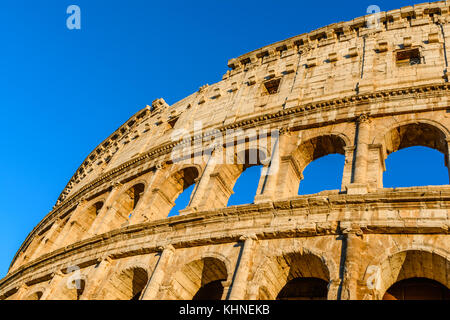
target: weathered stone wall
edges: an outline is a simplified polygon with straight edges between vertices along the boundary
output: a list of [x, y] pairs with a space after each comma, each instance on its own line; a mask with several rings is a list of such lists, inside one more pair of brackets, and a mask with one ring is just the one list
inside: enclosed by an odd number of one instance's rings
[[[442, 152], [448, 168], [450, 128], [446, 46], [449, 40], [449, 2], [435, 2], [382, 13], [379, 28], [367, 28], [368, 16], [336, 24], [265, 47], [229, 61], [230, 69], [219, 83], [201, 88], [195, 93], [169, 107], [162, 98], [137, 113], [89, 155], [66, 186], [54, 208], [29, 235], [16, 255], [7, 276], [0, 283], [0, 299], [193, 299], [202, 287], [213, 284], [222, 288], [218, 295], [223, 299], [275, 299], [287, 282], [299, 278], [314, 278], [327, 282], [327, 299], [381, 299], [388, 288], [400, 280], [418, 277], [432, 279], [450, 288], [449, 225], [450, 186], [383, 189], [383, 176], [387, 156], [401, 149], [417, 145], [430, 147]], [[344, 155], [345, 161], [341, 189], [308, 196], [298, 196], [297, 192], [305, 167], [320, 157], [336, 153]], [[243, 171], [253, 165], [263, 165], [263, 170], [253, 205], [226, 207], [235, 182]], [[189, 204], [178, 217], [166, 218], [176, 199], [190, 185], [196, 185]]]

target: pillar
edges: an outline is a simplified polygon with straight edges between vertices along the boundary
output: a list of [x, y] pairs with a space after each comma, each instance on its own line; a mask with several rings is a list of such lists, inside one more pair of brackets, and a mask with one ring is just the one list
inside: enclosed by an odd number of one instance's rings
[[339, 290], [338, 299], [343, 300], [356, 300], [358, 292], [358, 280], [360, 275], [361, 255], [363, 248], [363, 239], [362, 241], [363, 233], [359, 227], [353, 225], [343, 231], [344, 240], [345, 244], [343, 244], [345, 247], [342, 254], [346, 255], [345, 256], [344, 268], [342, 276], [341, 288]]
[[253, 255], [255, 242], [257, 239], [256, 235], [252, 234], [253, 235], [242, 236], [239, 240], [244, 241], [241, 252], [240, 256], [237, 263], [235, 274], [228, 300], [243, 300], [245, 297], [250, 269]]
[[93, 270], [91, 274], [90, 274], [86, 283], [86, 287], [80, 299], [81, 300], [90, 300], [98, 298], [95, 296], [97, 292], [101, 287], [102, 282], [107, 279], [108, 269], [110, 269], [113, 261], [109, 255], [103, 259], [101, 259], [97, 266]]
[[379, 189], [383, 188], [383, 172], [386, 171], [385, 163], [385, 159], [387, 158], [386, 152], [384, 146], [380, 144], [369, 144], [369, 157], [367, 177], [368, 184], [369, 190]]
[[105, 225], [108, 220], [107, 216], [110, 208], [111, 209], [116, 199], [117, 194], [121, 191], [122, 183], [115, 183], [103, 206], [94, 222], [84, 238], [85, 239], [103, 232], [106, 230]]
[[445, 155], [445, 165], [447, 166], [449, 175], [449, 184], [450, 182], [450, 138], [447, 138], [446, 141], [446, 147], [447, 145], [446, 151], [447, 153]]
[[300, 182], [303, 178], [298, 162], [292, 154], [297, 147], [296, 142], [297, 140], [289, 133], [288, 129], [281, 129], [278, 139], [274, 144], [272, 150], [272, 156], [270, 165], [265, 167], [262, 174], [260, 184], [258, 188], [259, 192], [255, 198], [255, 203], [259, 203], [287, 198], [297, 195]]
[[149, 281], [146, 287], [142, 296], [141, 300], [153, 300], [157, 299], [159, 291], [165, 275], [165, 271], [167, 267], [171, 263], [175, 249], [172, 245], [169, 245], [165, 247], [160, 247], [159, 250], [162, 251], [160, 257]]
[[64, 277], [63, 273], [60, 271], [58, 271], [53, 274], [52, 278], [49, 283], [40, 300], [54, 300], [58, 299], [52, 295], [55, 290], [60, 283], [60, 282]]
[[362, 114], [357, 118], [356, 123], [356, 146], [353, 164], [353, 175], [352, 184], [347, 187], [347, 193], [352, 194], [362, 194], [367, 193], [368, 189], [367, 184], [367, 173], [369, 154], [370, 132], [371, 125], [370, 124], [370, 119], [367, 114]]

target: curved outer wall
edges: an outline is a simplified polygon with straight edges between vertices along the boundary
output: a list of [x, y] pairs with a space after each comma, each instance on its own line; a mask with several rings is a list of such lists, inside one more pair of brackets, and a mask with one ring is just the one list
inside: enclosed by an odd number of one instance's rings
[[[328, 283], [327, 298], [332, 299], [380, 299], [394, 282], [414, 277], [430, 278], [450, 288], [450, 257], [448, 237], [450, 186], [384, 189], [382, 180], [387, 155], [404, 148], [418, 145], [430, 147], [442, 152], [448, 167], [450, 129], [446, 42], [450, 44], [449, 3], [437, 2], [381, 13], [379, 26], [368, 28], [370, 16], [332, 25], [264, 47], [229, 61], [229, 69], [220, 82], [203, 88], [169, 107], [163, 99], [158, 99], [132, 117], [89, 155], [66, 186], [53, 209], [29, 235], [14, 258], [7, 276], [0, 281], [0, 299], [192, 299], [201, 286], [220, 280], [223, 299], [274, 299], [287, 282], [298, 277], [322, 279]], [[298, 196], [297, 191], [305, 167], [317, 158], [332, 153], [344, 154], [345, 160], [341, 189], [307, 196]], [[249, 164], [238, 161], [251, 150], [259, 150], [261, 155], [255, 163], [264, 167], [253, 205], [226, 207], [236, 179]], [[166, 218], [177, 196], [192, 183], [195, 187], [188, 207], [175, 217]], [[223, 163], [211, 160], [228, 153], [233, 161]]]

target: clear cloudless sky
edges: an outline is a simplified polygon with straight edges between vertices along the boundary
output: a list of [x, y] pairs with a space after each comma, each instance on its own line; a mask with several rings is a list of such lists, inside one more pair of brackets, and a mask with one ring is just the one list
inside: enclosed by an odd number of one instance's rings
[[[0, 141], [0, 278], [4, 276], [15, 253], [30, 231], [51, 209], [61, 191], [86, 156], [102, 141], [136, 112], [160, 96], [171, 104], [196, 91], [202, 84], [219, 82], [226, 71], [229, 59], [269, 44], [336, 22], [349, 20], [364, 15], [369, 5], [376, 4], [384, 11], [411, 5], [412, 1], [320, 1], [250, 0], [244, 1], [226, 0], [195, 1], [105, 0], [1, 0], [0, 5], [0, 112], [3, 136]], [[435, 174], [435, 184], [448, 184], [442, 155], [433, 151], [416, 150], [412, 154], [406, 149], [401, 159], [408, 158], [412, 168], [399, 165], [401, 160], [389, 158], [388, 168], [395, 166], [394, 159], [401, 170], [389, 183], [396, 185], [429, 183], [422, 180]], [[324, 185], [330, 189], [338, 189], [342, 173], [343, 159], [337, 156], [329, 156], [313, 163], [305, 171], [305, 179], [301, 185], [302, 193], [319, 192]], [[244, 173], [235, 186], [236, 193], [229, 204], [251, 202], [252, 196], [239, 196], [240, 192], [257, 190], [254, 181], [260, 173], [254, 169]], [[67, 30], [66, 25], [66, 9], [71, 3], [81, 7], [81, 30]], [[424, 165], [430, 161], [437, 163], [425, 174], [418, 176], [415, 166]], [[412, 183], [404, 177], [420, 179]], [[177, 206], [184, 201], [180, 197]]]

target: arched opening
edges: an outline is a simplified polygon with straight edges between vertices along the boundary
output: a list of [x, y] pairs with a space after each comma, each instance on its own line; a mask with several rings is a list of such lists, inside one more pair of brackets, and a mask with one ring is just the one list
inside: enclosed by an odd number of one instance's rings
[[277, 296], [276, 300], [327, 300], [328, 282], [321, 279], [315, 278], [294, 278], [286, 283], [286, 284]]
[[206, 257], [186, 264], [182, 269], [175, 274], [174, 279], [168, 292], [168, 296], [165, 298], [172, 300], [189, 300], [193, 299], [200, 300], [208, 300], [221, 299], [223, 294], [223, 289], [222, 282], [227, 280], [228, 276], [227, 270], [224, 262], [216, 258]]
[[328, 285], [330, 277], [328, 269], [320, 257], [310, 253], [299, 254], [295, 252], [291, 252], [283, 255], [274, 257], [266, 262], [261, 274], [261, 278], [258, 278], [259, 292], [259, 300], [273, 300], [277, 299], [284, 300], [323, 300], [327, 299], [328, 291]]
[[80, 300], [85, 288], [85, 279], [73, 279], [71, 282], [68, 275], [60, 281], [57, 288], [49, 298], [49, 299], [54, 300]]
[[43, 293], [44, 292], [38, 291], [32, 294], [27, 296], [24, 300], [40, 300], [43, 294]]
[[161, 186], [153, 191], [154, 193], [152, 204], [152, 210], [156, 219], [176, 215], [189, 204], [193, 191], [195, 188], [196, 182], [199, 177], [199, 172], [197, 167], [187, 167], [176, 172], [163, 182]]
[[61, 232], [63, 231], [67, 224], [70, 219], [71, 215], [75, 209], [74, 207], [63, 215], [55, 222], [44, 231], [44, 235], [41, 241], [41, 243], [37, 248], [31, 257], [32, 258], [36, 258], [45, 254], [51, 252], [59, 247], [59, 240], [61, 236]]
[[411, 278], [409, 279], [401, 280], [390, 287], [384, 295], [382, 300], [450, 300], [450, 290], [446, 287], [437, 281], [425, 278]]
[[[296, 163], [296, 167], [298, 167], [300, 179], [298, 181], [298, 194], [308, 194], [315, 193], [326, 190], [340, 190], [341, 188], [345, 159], [345, 149], [346, 143], [342, 137], [335, 135], [326, 135], [313, 138], [302, 143], [300, 145], [293, 154]], [[306, 181], [300, 181], [304, 179]]]
[[142, 223], [146, 221], [152, 221], [166, 218], [169, 216], [177, 215], [181, 209], [184, 209], [188, 205], [197, 181], [200, 175], [199, 167], [195, 166], [190, 166], [180, 169], [179, 165], [173, 165], [179, 170], [164, 171], [155, 173], [156, 177], [152, 184], [152, 188], [145, 197], [145, 202], [133, 215], [133, 219], [132, 223]]
[[220, 169], [222, 178], [225, 181], [229, 181], [232, 192], [231, 191], [227, 198], [227, 206], [253, 203], [258, 189], [264, 162], [268, 160], [265, 152], [257, 149], [246, 149], [236, 154], [234, 158], [234, 164], [230, 164], [222, 165]]
[[128, 222], [131, 216], [133, 211], [137, 206], [143, 194], [146, 186], [142, 183], [138, 183], [127, 190], [128, 191], [123, 192], [115, 202], [112, 208], [108, 213], [110, 214], [109, 221], [109, 230], [113, 230], [119, 228]]
[[99, 212], [103, 206], [103, 201], [97, 201], [78, 213], [68, 222], [67, 226], [62, 235], [63, 238], [60, 240], [61, 242], [58, 241], [61, 245], [63, 247], [81, 240], [88, 232], [97, 217]]
[[222, 284], [222, 280], [217, 280], [206, 284], [201, 287], [194, 296], [192, 300], [221, 300], [223, 294], [224, 288]]
[[[399, 292], [396, 286], [393, 290], [389, 291], [396, 283], [400, 283], [404, 280], [421, 278], [438, 282], [448, 288], [450, 285], [447, 274], [450, 269], [450, 261], [435, 252], [420, 250], [407, 250], [396, 253], [382, 261], [378, 268], [379, 272], [374, 282], [374, 287], [377, 291], [377, 298], [382, 299], [387, 291], [389, 293], [385, 298], [390, 298], [389, 294], [395, 297]], [[420, 287], [422, 284], [427, 286], [424, 281], [414, 283], [413, 279], [412, 281], [403, 283], [409, 286], [401, 285], [397, 286], [400, 288], [405, 288], [413, 286]], [[373, 276], [366, 273], [366, 281]]]
[[259, 165], [255, 165], [245, 169], [236, 181], [233, 190], [234, 193], [231, 195], [228, 201], [228, 206], [237, 205], [248, 204], [253, 203], [258, 187], [258, 183], [259, 183], [263, 166]]
[[148, 281], [148, 274], [146, 270], [140, 267], [133, 267], [117, 273], [113, 274], [96, 298], [102, 300], [139, 300]]
[[[448, 148], [445, 134], [441, 130], [434, 126], [427, 123], [422, 123], [418, 122], [400, 126], [389, 131], [385, 136], [384, 141], [388, 157], [386, 161], [386, 171], [384, 175], [384, 181], [383, 185], [386, 187], [404, 187], [426, 185], [437, 185], [448, 184], [449, 180], [449, 176], [448, 169], [444, 169], [444, 165], [448, 167]], [[428, 149], [430, 148], [441, 153], [439, 154]], [[390, 154], [399, 152], [393, 156]]]
[[340, 190], [345, 161], [345, 156], [338, 154], [331, 154], [322, 157], [310, 163], [303, 172], [304, 179], [300, 182], [298, 193], [300, 195], [305, 195], [318, 193], [327, 190]]
[[177, 198], [174, 203], [176, 203], [175, 204], [170, 211], [168, 217], [175, 216], [179, 214], [179, 211], [184, 209], [188, 206], [193, 192], [195, 188], [195, 184], [192, 184], [192, 185], [185, 189]]
[[440, 152], [434, 149], [416, 146], [403, 149], [393, 153], [386, 159], [386, 165], [387, 171], [384, 172], [383, 180], [385, 188], [396, 187], [408, 187], [417, 186], [440, 185], [448, 184], [448, 170], [444, 164], [444, 155]]

